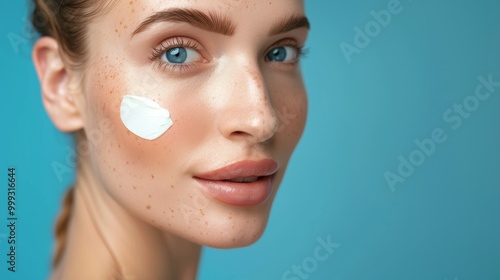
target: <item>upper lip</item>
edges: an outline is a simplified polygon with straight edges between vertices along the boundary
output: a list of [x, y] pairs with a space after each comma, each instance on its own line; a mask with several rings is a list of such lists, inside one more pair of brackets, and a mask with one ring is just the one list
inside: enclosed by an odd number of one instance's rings
[[193, 177], [206, 180], [218, 181], [235, 179], [240, 178], [259, 177], [270, 176], [277, 172], [279, 166], [277, 162], [271, 159], [263, 159], [261, 160], [247, 160], [241, 161], [228, 165], [224, 167], [203, 173], [198, 174]]

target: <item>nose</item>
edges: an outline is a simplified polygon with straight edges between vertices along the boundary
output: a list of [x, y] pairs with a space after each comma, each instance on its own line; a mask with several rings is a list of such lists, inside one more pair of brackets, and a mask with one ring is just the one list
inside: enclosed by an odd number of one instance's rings
[[220, 113], [219, 130], [226, 138], [235, 141], [244, 141], [252, 143], [261, 143], [272, 139], [279, 127], [279, 119], [274, 109], [265, 79], [260, 68], [257, 64], [251, 65], [248, 64], [244, 65], [238, 65], [234, 64], [225, 71], [226, 75], [224, 88], [223, 107]]

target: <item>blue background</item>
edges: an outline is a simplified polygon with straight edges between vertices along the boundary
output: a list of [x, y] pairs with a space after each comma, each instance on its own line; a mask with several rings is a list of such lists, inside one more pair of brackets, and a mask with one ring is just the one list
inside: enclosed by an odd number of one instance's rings
[[[284, 273], [295, 265], [307, 265], [309, 279], [432, 279], [445, 280], [500, 279], [500, 87], [471, 114], [456, 131], [443, 117], [444, 112], [473, 95], [480, 76], [493, 75], [493, 80], [500, 81], [500, 1], [401, 0], [402, 10], [364, 46], [347, 60], [339, 45], [343, 42], [355, 46], [355, 26], [363, 29], [374, 19], [370, 12], [388, 8], [388, 0], [306, 1], [307, 13], [311, 21], [310, 52], [302, 64], [310, 100], [310, 112], [306, 132], [294, 156], [276, 201], [266, 233], [255, 245], [243, 249], [225, 250], [205, 249], [198, 279], [306, 279], [297, 275], [283, 278]], [[18, 252], [17, 273], [7, 272], [5, 260], [7, 228], [0, 227], [0, 279], [43, 279], [49, 274], [53, 220], [59, 209], [62, 192], [73, 179], [73, 174], [65, 173], [60, 181], [50, 167], [53, 162], [66, 163], [72, 139], [54, 129], [41, 104], [38, 82], [30, 59], [31, 35], [26, 25], [27, 9], [24, 1], [4, 2], [0, 28], [1, 90], [0, 203], [0, 225], [6, 224], [7, 167], [16, 166], [18, 183]], [[441, 128], [448, 137], [401, 183], [397, 183], [392, 190], [383, 175], [387, 171], [398, 174], [399, 156], [406, 158], [418, 148], [413, 141], [431, 137], [434, 128]], [[325, 261], [312, 261], [319, 238], [339, 244]], [[18, 46], [11, 44], [14, 34], [25, 40]]]

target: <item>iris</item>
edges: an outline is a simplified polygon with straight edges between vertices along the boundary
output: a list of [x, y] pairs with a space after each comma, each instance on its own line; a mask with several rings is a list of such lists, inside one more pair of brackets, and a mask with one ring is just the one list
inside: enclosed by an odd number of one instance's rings
[[171, 63], [177, 64], [181, 64], [186, 62], [188, 54], [188, 52], [186, 48], [180, 47], [176, 47], [170, 49], [165, 52], [164, 56], [164, 60], [165, 60]]
[[271, 61], [279, 61], [277, 62], [285, 61], [285, 60], [287, 57], [287, 51], [285, 47], [277, 47], [268, 52], [267, 57], [268, 60]]

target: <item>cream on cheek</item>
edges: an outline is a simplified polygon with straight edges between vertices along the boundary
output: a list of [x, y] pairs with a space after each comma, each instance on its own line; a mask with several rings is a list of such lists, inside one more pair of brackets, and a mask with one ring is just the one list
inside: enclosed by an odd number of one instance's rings
[[153, 140], [159, 137], [163, 134], [174, 124], [170, 116], [170, 112], [151, 99], [144, 97], [129, 95], [124, 95], [120, 107], [120, 116], [123, 123], [129, 131], [142, 138], [148, 140]]

